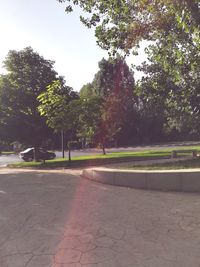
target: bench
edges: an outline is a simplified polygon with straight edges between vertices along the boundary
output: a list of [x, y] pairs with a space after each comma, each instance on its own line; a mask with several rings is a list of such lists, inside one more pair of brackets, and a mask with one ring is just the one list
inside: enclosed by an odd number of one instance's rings
[[192, 157], [195, 158], [193, 157], [197, 157], [197, 150], [195, 149], [188, 149], [184, 150], [173, 150], [171, 153], [171, 158], [177, 158], [177, 154], [180, 153], [192, 153]]

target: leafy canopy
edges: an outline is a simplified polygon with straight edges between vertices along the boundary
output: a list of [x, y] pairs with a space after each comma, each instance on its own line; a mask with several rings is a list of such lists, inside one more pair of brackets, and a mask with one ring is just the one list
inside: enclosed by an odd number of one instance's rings
[[80, 17], [82, 22], [88, 27], [95, 27], [95, 33], [99, 46], [110, 51], [115, 53], [118, 50], [124, 51], [127, 55], [132, 48], [138, 45], [139, 41], [143, 39], [150, 40], [155, 40], [172, 32], [178, 30], [178, 36], [182, 38], [183, 35], [188, 34], [194, 39], [198, 38], [200, 21], [200, 7], [199, 0], [130, 0], [132, 1], [124, 0], [115, 1], [117, 0], [103, 0], [99, 1], [91, 0], [57, 0], [62, 3], [67, 3], [66, 9], [67, 13], [73, 11], [74, 6], [78, 5], [84, 12], [84, 16]]
[[57, 131], [63, 131], [65, 132], [74, 128], [76, 124], [76, 108], [75, 110], [76, 105], [73, 104], [73, 100], [77, 99], [78, 95], [74, 92], [72, 88], [64, 85], [64, 79], [57, 79], [59, 80], [54, 80], [51, 84], [47, 86], [47, 90], [38, 96], [38, 100], [40, 104], [38, 108], [41, 115], [45, 117], [47, 121], [47, 125]]
[[45, 59], [36, 52], [35, 53], [31, 47], [28, 47], [20, 51], [10, 50], [4, 62], [4, 66], [8, 73], [0, 76], [0, 112], [1, 116], [0, 120], [1, 126], [1, 130], [6, 134], [6, 138], [12, 141], [19, 141], [28, 145], [37, 146], [41, 144], [48, 137], [51, 132], [46, 125], [44, 118], [41, 117], [37, 109], [38, 104], [37, 96], [46, 90], [46, 86], [58, 77], [53, 67], [54, 62]]

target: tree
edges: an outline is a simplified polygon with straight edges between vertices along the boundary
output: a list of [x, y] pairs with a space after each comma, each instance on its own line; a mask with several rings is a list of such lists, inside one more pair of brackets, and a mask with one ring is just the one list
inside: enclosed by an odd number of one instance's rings
[[18, 141], [24, 144], [33, 146], [37, 149], [47, 137], [51, 135], [52, 131], [46, 126], [45, 119], [41, 117], [37, 109], [38, 104], [39, 104], [37, 99], [38, 95], [46, 90], [46, 86], [57, 78], [57, 74], [53, 68], [54, 61], [47, 60], [34, 51], [30, 46], [20, 51], [11, 50], [8, 54], [4, 62], [4, 66], [7, 70], [7, 74], [1, 75], [0, 78], [0, 103], [1, 125], [2, 131], [6, 132], [7, 137], [9, 140]]
[[105, 0], [100, 1], [82, 0], [72, 1], [74, 0], [57, 0], [60, 2], [67, 2], [66, 12], [70, 12], [73, 11], [74, 6], [79, 5], [83, 10], [86, 17], [81, 16], [81, 21], [88, 27], [95, 27], [95, 34], [97, 38], [97, 43], [103, 48], [115, 52], [121, 50], [127, 53], [142, 40], [155, 40], [167, 35], [177, 30], [178, 28], [178, 36], [182, 38], [184, 34], [193, 36], [199, 34], [200, 16], [200, 9], [199, 0], [151, 0], [153, 1], [145, 0], [133, 0], [129, 1], [123, 0], [118, 1], [114, 0], [109, 1]]
[[118, 55], [116, 59], [110, 58], [107, 60], [103, 58], [99, 63], [99, 70], [95, 75], [94, 79], [92, 83], [95, 93], [100, 96], [105, 98], [109, 96], [111, 94], [117, 94], [121, 93], [125, 94], [128, 98], [133, 98], [134, 94], [134, 88], [135, 84], [133, 71], [131, 70], [123, 58]]
[[[109, 58], [108, 60], [102, 59], [99, 63], [99, 70], [96, 74], [92, 83], [96, 94], [100, 96], [104, 99], [104, 104], [102, 126], [103, 131], [105, 136], [107, 136], [103, 143], [109, 140], [113, 142], [117, 145], [118, 142], [122, 145], [127, 144], [133, 140], [132, 136], [136, 136], [136, 119], [137, 97], [135, 93], [135, 84], [133, 71], [128, 66], [124, 59], [118, 55], [115, 59]], [[103, 136], [102, 132], [99, 136]]]
[[138, 82], [137, 87], [138, 92], [139, 96], [139, 108], [138, 129], [140, 142], [147, 143], [162, 141], [165, 137], [164, 132], [164, 127], [167, 121], [166, 106], [166, 102], [167, 96], [169, 92], [172, 88], [173, 84], [168, 76], [158, 67], [150, 65], [148, 68], [148, 76], [142, 78], [142, 80]]
[[95, 97], [96, 95], [93, 84], [92, 83], [88, 83], [84, 85], [83, 85], [81, 89], [80, 88], [79, 96], [82, 98], [88, 98]]
[[79, 136], [88, 140], [93, 140], [94, 143], [102, 145], [103, 153], [105, 153], [105, 146], [111, 142], [123, 144], [127, 144], [133, 140], [132, 136], [135, 135], [135, 126], [136, 112], [137, 98], [134, 93], [135, 83], [132, 70], [129, 68], [124, 59], [119, 56], [115, 59], [102, 59], [99, 63], [99, 70], [95, 75], [92, 83], [84, 86], [80, 94], [80, 104], [81, 108], [79, 118]]
[[79, 108], [78, 123], [78, 127], [77, 136], [81, 139], [82, 143], [83, 148], [84, 147], [88, 144], [94, 143], [95, 139], [95, 136], [99, 126], [101, 120], [103, 104], [103, 100], [101, 97], [95, 96], [91, 96], [87, 98], [81, 96], [79, 100], [77, 100], [77, 104]]
[[141, 80], [141, 96], [149, 102], [146, 101], [146, 105], [153, 104], [152, 106], [156, 107], [160, 106], [160, 116], [165, 113], [165, 129], [167, 126], [169, 133], [171, 128], [171, 130], [175, 130], [185, 136], [190, 134], [191, 132], [197, 136], [198, 136], [199, 128], [198, 124], [200, 108], [199, 102], [200, 70], [200, 63], [199, 44], [181, 39], [177, 39], [175, 35], [171, 35], [158, 41], [145, 50], [148, 54], [149, 64], [143, 64], [139, 69], [143, 71], [147, 76]]
[[99, 121], [95, 136], [95, 140], [96, 142], [101, 144], [103, 150], [103, 154], [106, 154], [105, 149], [106, 144], [110, 142], [115, 141], [117, 134], [121, 131], [122, 123], [122, 119], [124, 114], [122, 109], [121, 100], [117, 95], [113, 93], [104, 100], [102, 108], [101, 116], [101, 120]]
[[94, 96], [96, 97], [84, 98], [80, 98], [78, 101], [79, 110], [78, 123], [78, 129], [77, 134], [84, 144], [93, 143], [101, 146], [104, 154], [106, 154], [105, 147], [106, 143], [112, 139], [120, 129], [120, 122], [118, 114], [119, 109], [118, 108], [119, 101], [116, 97], [114, 101], [112, 96], [106, 102], [101, 96]]
[[[143, 117], [147, 116], [148, 120], [155, 124], [154, 115], [158, 119], [160, 127], [167, 120], [166, 125], [176, 127], [181, 131], [191, 128], [194, 133], [198, 134], [199, 129], [198, 125], [200, 109], [199, 104], [199, 81], [200, 21], [200, 7], [199, 0], [133, 0], [129, 1], [123, 0], [117, 1], [113, 0], [109, 1], [104, 0], [100, 1], [80, 0], [75, 1], [71, 0], [61, 0], [58, 2], [68, 2], [66, 12], [72, 12], [75, 5], [79, 5], [85, 13], [81, 20], [88, 27], [95, 27], [95, 34], [97, 38], [97, 43], [103, 48], [109, 50], [110, 55], [115, 55], [119, 51], [126, 55], [131, 52], [136, 52], [141, 40], [149, 40], [154, 42], [147, 50], [151, 67], [147, 68], [143, 66], [141, 70], [145, 71], [150, 71], [147, 76], [147, 80], [142, 80], [142, 88], [146, 89], [146, 99], [141, 95], [143, 111], [142, 109]], [[163, 104], [163, 111], [158, 115], [161, 106], [158, 102], [160, 98]], [[161, 99], [158, 94], [166, 97], [165, 99]], [[159, 78], [163, 77], [163, 84]], [[162, 93], [166, 88], [166, 93]], [[155, 73], [150, 72], [154, 69]], [[153, 83], [150, 79], [153, 78]], [[149, 94], [147, 91], [149, 87]]]
[[[71, 87], [64, 85], [64, 79], [59, 79], [54, 81], [49, 85], [47, 86], [47, 90], [38, 96], [38, 100], [40, 104], [38, 108], [40, 114], [46, 118], [47, 125], [53, 129], [58, 132], [62, 132], [63, 137], [65, 132], [68, 136], [68, 142], [70, 142], [76, 131], [77, 123], [77, 108], [78, 110], [77, 102], [72, 101], [78, 98], [77, 92], [76, 94]], [[69, 150], [69, 160], [71, 160], [70, 153], [70, 147]], [[62, 147], [63, 153], [64, 157], [64, 147]]]

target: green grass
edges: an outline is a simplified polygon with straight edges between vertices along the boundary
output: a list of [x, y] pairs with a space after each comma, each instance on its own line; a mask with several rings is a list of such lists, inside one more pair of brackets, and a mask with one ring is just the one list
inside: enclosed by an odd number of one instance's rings
[[5, 151], [7, 152], [3, 151], [1, 153], [0, 151], [0, 155], [10, 155], [15, 153], [12, 151]]
[[13, 164], [9, 164], [8, 167], [13, 167], [20, 168], [27, 167], [46, 168], [67, 167], [77, 167], [97, 165], [107, 164], [116, 162], [120, 162], [134, 160], [143, 160], [159, 158], [166, 158], [170, 157], [170, 152], [167, 150], [158, 151], [154, 150], [153, 151], [149, 150], [148, 151], [136, 152], [121, 152], [111, 153], [104, 155], [100, 154], [96, 155], [81, 156], [72, 158], [72, 160], [70, 164], [69, 163], [67, 159], [68, 158], [57, 158], [53, 160], [47, 160], [45, 163], [41, 162], [21, 162]]
[[[139, 161], [144, 160], [159, 159], [170, 158], [172, 149], [168, 149], [153, 150], [149, 150], [133, 152], [121, 152], [109, 153], [105, 155], [101, 154], [84, 156], [73, 157], [71, 163], [68, 162], [67, 158], [57, 158], [53, 160], [49, 160], [44, 163], [42, 162], [21, 162], [13, 164], [9, 164], [8, 167], [19, 168], [54, 168], [83, 167], [87, 167], [91, 166], [109, 164], [121, 162], [132, 161]], [[130, 168], [151, 169], [166, 168], [170, 169], [177, 168], [192, 168], [191, 165], [193, 166], [195, 161], [197, 168], [200, 161], [196, 162], [195, 160], [190, 160], [192, 161], [188, 161], [188, 166], [186, 162], [179, 162], [181, 163], [176, 162], [172, 164], [157, 164], [149, 166], [130, 166]], [[180, 150], [191, 149], [197, 149], [200, 153], [200, 146], [188, 146], [184, 147], [177, 147], [176, 149]], [[180, 156], [187, 155], [187, 153], [185, 153]]]
[[179, 161], [173, 162], [163, 163], [147, 165], [139, 165], [131, 166], [131, 165], [127, 167], [127, 166], [122, 169], [131, 169], [152, 170], [166, 170], [183, 169], [191, 169], [200, 168], [200, 158], [194, 158], [196, 159], [191, 159], [183, 161]]

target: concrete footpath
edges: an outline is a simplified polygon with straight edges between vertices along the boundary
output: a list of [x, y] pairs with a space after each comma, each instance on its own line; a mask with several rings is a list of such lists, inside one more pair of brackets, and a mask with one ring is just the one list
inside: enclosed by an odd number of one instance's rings
[[7, 267], [200, 267], [200, 194], [188, 193], [176, 193], [138, 190], [95, 183], [95, 182], [80, 178], [80, 170], [41, 171], [0, 169], [0, 267]]

